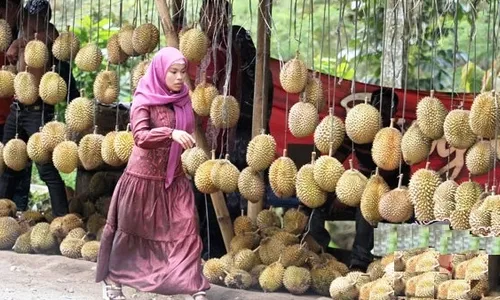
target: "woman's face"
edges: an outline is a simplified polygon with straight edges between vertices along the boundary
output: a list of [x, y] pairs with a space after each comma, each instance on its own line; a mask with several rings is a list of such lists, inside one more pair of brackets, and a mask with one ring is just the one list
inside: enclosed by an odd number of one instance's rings
[[186, 74], [186, 65], [184, 64], [180, 64], [176, 63], [171, 65], [167, 72], [165, 81], [166, 81], [167, 88], [171, 91], [175, 92], [179, 92], [182, 88], [184, 83], [184, 77]]

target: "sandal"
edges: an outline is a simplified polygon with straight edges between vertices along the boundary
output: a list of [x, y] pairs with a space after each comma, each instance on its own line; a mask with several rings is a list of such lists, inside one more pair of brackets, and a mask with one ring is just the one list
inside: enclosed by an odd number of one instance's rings
[[206, 298], [206, 293], [203, 291], [196, 293], [192, 295], [193, 299], [196, 300], [208, 300], [207, 296]]
[[124, 300], [126, 299], [122, 291], [122, 286], [112, 285], [107, 284], [104, 280], [103, 287], [103, 299], [106, 300]]

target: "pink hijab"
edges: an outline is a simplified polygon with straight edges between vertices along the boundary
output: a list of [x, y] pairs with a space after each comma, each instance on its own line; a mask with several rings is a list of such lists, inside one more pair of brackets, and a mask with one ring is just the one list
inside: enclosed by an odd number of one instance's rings
[[[174, 109], [175, 117], [175, 129], [182, 130], [192, 134], [194, 130], [194, 116], [189, 95], [189, 89], [185, 83], [180, 92], [174, 93], [168, 90], [165, 80], [167, 72], [171, 65], [175, 62], [181, 60], [187, 65], [187, 61], [178, 49], [171, 47], [164, 47], [156, 53], [151, 62], [144, 75], [139, 82], [135, 92], [130, 115], [132, 116], [134, 109], [143, 106], [151, 106], [172, 104]], [[174, 179], [175, 173], [179, 164], [182, 151], [182, 147], [178, 142], [173, 142], [170, 150], [166, 178], [166, 189], [170, 186]]]

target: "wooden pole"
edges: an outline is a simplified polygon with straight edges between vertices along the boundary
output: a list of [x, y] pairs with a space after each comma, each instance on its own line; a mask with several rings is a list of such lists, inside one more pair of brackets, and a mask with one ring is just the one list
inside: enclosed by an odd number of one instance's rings
[[[268, 85], [267, 77], [269, 68], [270, 46], [270, 34], [268, 34], [267, 25], [265, 24], [271, 24], [272, 0], [261, 0], [259, 4], [258, 12], [256, 59], [255, 80], [252, 123], [252, 135], [253, 137], [261, 133], [261, 129], [266, 129], [267, 121]], [[251, 219], [256, 220], [258, 213], [263, 209], [263, 198], [259, 202], [255, 203], [248, 202], [248, 212], [247, 214]]]
[[[210, 195], [212, 201], [224, 242], [226, 250], [229, 252], [230, 246], [230, 242], [234, 235], [232, 223], [222, 191]], [[155, 0], [157, 8], [162, 24], [163, 29], [167, 39], [167, 45], [171, 47], [179, 48], [179, 41], [177, 32], [174, 28], [170, 14], [170, 8], [166, 1], [167, 0]], [[195, 138], [197, 146], [203, 149], [208, 155], [210, 152], [205, 135], [202, 130], [200, 117], [196, 116]], [[188, 76], [184, 79], [192, 91], [194, 88]]]

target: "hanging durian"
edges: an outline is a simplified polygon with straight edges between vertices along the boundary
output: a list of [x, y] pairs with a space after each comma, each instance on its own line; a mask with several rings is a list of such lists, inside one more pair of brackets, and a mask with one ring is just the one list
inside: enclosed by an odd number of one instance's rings
[[67, 133], [67, 129], [66, 124], [55, 120], [47, 123], [43, 126], [41, 131], [42, 135], [42, 148], [43, 146], [47, 152], [52, 152], [56, 145], [65, 140]]
[[132, 152], [134, 145], [134, 140], [132, 132], [130, 132], [130, 124], [129, 122], [125, 131], [122, 131], [118, 132], [114, 139], [114, 149], [116, 154], [120, 160], [124, 162], [128, 162], [129, 158], [132, 153]]
[[480, 175], [488, 173], [489, 171], [493, 169], [493, 165], [496, 157], [494, 149], [492, 146], [490, 141], [486, 141], [480, 140], [470, 148], [468, 150], [465, 156], [465, 163], [469, 172], [473, 175]]
[[106, 134], [102, 140], [101, 151], [103, 161], [107, 164], [115, 167], [123, 165], [124, 163], [118, 156], [116, 153], [114, 146], [114, 142], [116, 137], [118, 133], [118, 127], [117, 125], [115, 131], [111, 131]]
[[434, 206], [434, 217], [439, 220], [449, 219], [451, 211], [455, 210], [455, 196], [458, 186], [458, 184], [454, 180], [448, 179], [441, 183], [436, 189], [433, 196]]
[[209, 45], [209, 40], [205, 33], [196, 27], [193, 27], [183, 32], [179, 39], [179, 49], [189, 62], [197, 63], [201, 62], [207, 53]]
[[296, 191], [298, 199], [306, 206], [310, 208], [316, 208], [322, 206], [326, 201], [327, 197], [326, 193], [320, 188], [314, 179], [314, 166], [316, 158], [316, 153], [312, 151], [311, 159], [311, 163], [306, 164], [301, 167], [297, 173], [296, 178]]
[[55, 58], [61, 61], [69, 61], [75, 58], [77, 54], [80, 49], [80, 42], [74, 33], [70, 29], [69, 24], [67, 27], [67, 31], [62, 33], [56, 39], [53, 44], [52, 48], [52, 52]]
[[429, 168], [430, 163], [426, 162], [426, 168], [417, 170], [410, 178], [409, 187], [410, 198], [415, 209], [415, 216], [418, 221], [428, 222], [434, 220], [434, 203], [433, 198], [435, 191], [441, 182], [439, 174]]
[[293, 136], [297, 138], [301, 138], [306, 137], [314, 133], [319, 121], [319, 117], [318, 112], [316, 108], [313, 104], [300, 101], [293, 105], [290, 109], [288, 117], [288, 126], [290, 131]]
[[2, 66], [1, 70], [0, 71], [0, 97], [5, 98], [14, 96], [15, 91], [14, 86], [14, 81], [15, 77], [14, 73], [8, 71], [6, 66]]
[[32, 134], [28, 140], [27, 147], [27, 153], [29, 158], [34, 162], [40, 164], [44, 164], [50, 161], [51, 157], [51, 152], [46, 150], [48, 149], [43, 146], [43, 138], [42, 140], [43, 133], [41, 132], [42, 128], [40, 126], [40, 131]]
[[461, 109], [456, 109], [449, 112], [446, 117], [443, 125], [444, 129], [444, 136], [447, 142], [453, 147], [457, 149], [466, 149], [472, 146], [476, 141], [477, 137], [472, 130], [469, 124], [470, 111]]
[[181, 161], [182, 163], [185, 168], [185, 172], [192, 177], [194, 177], [196, 172], [196, 171], [200, 165], [209, 159], [209, 158], [203, 149], [199, 147], [195, 147], [187, 149], [186, 149], [181, 156]]
[[146, 17], [146, 23], [142, 24], [134, 29], [132, 37], [132, 44], [134, 51], [140, 55], [142, 55], [153, 52], [158, 44], [159, 43], [160, 33], [157, 27], [153, 24], [147, 22], [147, 14]]
[[247, 147], [246, 160], [248, 165], [252, 170], [257, 172], [266, 170], [271, 165], [275, 158], [276, 150], [276, 142], [273, 136], [269, 134], [265, 134], [265, 130], [261, 129], [261, 134], [255, 136], [249, 143]]
[[80, 92], [80, 97], [72, 100], [67, 106], [65, 113], [65, 121], [67, 125], [69, 130], [79, 133], [83, 132], [93, 127], [94, 106], [93, 101], [86, 97], [85, 96], [84, 88]]
[[216, 164], [217, 160], [215, 158], [215, 150], [212, 150], [211, 159], [204, 162], [200, 165], [196, 171], [194, 178], [194, 182], [196, 187], [201, 193], [208, 194], [214, 193], [218, 191], [217, 187], [214, 184], [211, 178], [212, 167]]
[[284, 64], [281, 70], [279, 75], [280, 83], [283, 89], [288, 93], [298, 93], [302, 92], [305, 88], [307, 84], [308, 76], [308, 70], [306, 65], [299, 57], [299, 53], [297, 50], [295, 57], [290, 60]]
[[401, 147], [402, 135], [400, 131], [392, 126], [394, 126], [395, 119], [391, 119], [390, 126], [387, 128], [382, 128], [375, 136], [372, 146], [371, 152], [373, 161], [379, 168], [383, 170], [390, 171], [394, 170], [399, 167], [401, 159], [401, 151], [398, 150], [402, 148]]
[[78, 68], [83, 71], [88, 72], [93, 72], [98, 71], [100, 67], [103, 59], [102, 51], [97, 44], [93, 42], [88, 42], [84, 47], [80, 49], [75, 58], [75, 63]]
[[408, 129], [404, 134], [401, 141], [401, 150], [403, 159], [407, 165], [413, 165], [421, 162], [427, 159], [427, 158], [430, 153], [432, 142], [432, 140], [424, 135], [420, 129], [417, 121], [414, 121]]
[[138, 53], [134, 51], [133, 44], [133, 35], [135, 27], [131, 25], [127, 24], [122, 26], [118, 33], [118, 38], [120, 47], [127, 55], [131, 57], [138, 56]]
[[210, 110], [210, 117], [211, 121], [215, 128], [224, 129], [232, 128], [236, 126], [238, 122], [240, 115], [240, 107], [239, 103], [233, 96], [229, 95], [226, 96], [222, 95], [218, 95], [213, 99]]
[[368, 97], [366, 97], [364, 103], [358, 104], [351, 108], [347, 113], [345, 120], [345, 125], [346, 133], [353, 142], [359, 144], [365, 144], [372, 143], [376, 135], [381, 128], [382, 124], [382, 120], [379, 111], [368, 102]]
[[225, 159], [218, 160], [212, 167], [210, 176], [213, 183], [215, 187], [224, 193], [232, 193], [238, 190], [238, 183], [240, 172], [236, 166], [229, 161], [229, 156], [230, 155], [226, 154]]
[[265, 185], [263, 177], [261, 173], [254, 171], [251, 167], [247, 167], [242, 170], [238, 178], [238, 189], [242, 197], [248, 201], [252, 203], [257, 203], [263, 199], [265, 194]]
[[87, 170], [92, 170], [97, 168], [102, 165], [103, 161], [101, 153], [102, 143], [104, 136], [97, 133], [97, 126], [95, 126], [93, 133], [83, 136], [79, 143], [78, 151], [78, 155], [83, 167]]
[[44, 68], [48, 62], [49, 56], [47, 45], [43, 42], [37, 39], [37, 33], [35, 33], [34, 40], [29, 41], [26, 45], [24, 55], [25, 62], [27, 66], [38, 69], [40, 68]]
[[402, 186], [403, 174], [400, 174], [399, 177], [398, 187], [384, 194], [381, 198], [378, 205], [378, 211], [381, 217], [389, 222], [394, 223], [398, 223], [405, 222], [410, 219], [413, 214], [413, 206], [410, 198], [410, 194], [408, 188]]
[[331, 147], [334, 154], [339, 147], [343, 144], [345, 136], [345, 128], [344, 124], [341, 119], [333, 114], [333, 108], [331, 108], [328, 116], [324, 117], [314, 131], [314, 143], [316, 147], [320, 152], [324, 154], [329, 153]]
[[374, 174], [369, 178], [367, 182], [364, 190], [361, 197], [360, 204], [360, 210], [362, 215], [366, 221], [373, 225], [375, 225], [383, 219], [379, 212], [379, 202], [383, 195], [390, 191], [389, 187], [382, 176], [379, 175], [379, 170], [377, 166]]
[[325, 106], [324, 94], [321, 79], [317, 77], [318, 72], [314, 71], [309, 77], [308, 75], [307, 83], [303, 92], [300, 97], [301, 97], [303, 102], [311, 103], [316, 107], [317, 111], [321, 112]]
[[335, 191], [338, 199], [340, 202], [348, 206], [355, 207], [359, 205], [362, 197], [363, 192], [366, 186], [368, 179], [359, 171], [354, 168], [352, 158], [349, 161], [350, 168], [344, 172], [338, 181]]
[[10, 26], [6, 20], [4, 19], [0, 19], [0, 52], [6, 52], [10, 45], [11, 45], [12, 39], [12, 31]]
[[287, 151], [285, 148], [283, 151], [283, 156], [279, 157], [273, 162], [269, 168], [269, 180], [270, 186], [276, 196], [280, 198], [289, 198], [295, 194], [295, 186], [296, 176], [298, 171], [294, 161], [290, 158], [286, 156]]
[[191, 100], [193, 109], [198, 116], [204, 117], [209, 116], [210, 112], [211, 105], [214, 98], [219, 95], [217, 88], [212, 84], [205, 82], [205, 73], [202, 74], [202, 79], [201, 83], [196, 86], [191, 96]]
[[18, 138], [18, 134], [16, 134], [14, 139], [9, 140], [3, 148], [3, 159], [6, 166], [15, 171], [19, 171], [23, 170], [26, 166], [28, 162], [27, 147], [26, 143], [22, 140]]
[[124, 64], [122, 63], [126, 62], [129, 57], [122, 49], [120, 46], [119, 41], [119, 33], [113, 33], [108, 40], [107, 45], [107, 54], [109, 63], [117, 65]]
[[25, 71], [19, 72], [16, 76], [14, 80], [14, 88], [18, 101], [25, 105], [31, 105], [35, 103], [38, 99], [39, 94], [38, 93], [38, 85], [35, 76], [27, 71], [28, 67], [26, 67]]
[[473, 133], [480, 137], [491, 139], [495, 137], [495, 131], [497, 119], [500, 112], [500, 99], [495, 91], [491, 91], [489, 92], [484, 92], [476, 96], [472, 104], [470, 109], [469, 120], [469, 124], [471, 129]]
[[42, 100], [46, 103], [50, 105], [55, 105], [60, 102], [65, 100], [67, 95], [67, 85], [63, 78], [55, 71], [55, 65], [53, 65], [51, 71], [45, 73], [42, 77], [40, 81], [39, 88], [39, 94]]
[[333, 147], [332, 147], [328, 155], [324, 155], [319, 157], [314, 163], [314, 179], [316, 183], [323, 191], [328, 192], [334, 192], [336, 188], [338, 181], [345, 171], [343, 166], [336, 158], [332, 157]]
[[420, 129], [425, 136], [433, 140], [439, 139], [443, 136], [444, 132], [443, 126], [446, 117], [448, 113], [448, 111], [443, 104], [438, 98], [434, 97], [434, 92], [432, 89], [429, 96], [425, 97], [418, 102], [416, 111], [416, 115], [419, 126]]
[[119, 80], [118, 75], [116, 71], [109, 71], [109, 62], [105, 70], [98, 73], [95, 79], [93, 86], [93, 90], [95, 98], [100, 102], [106, 104], [110, 104], [114, 103], [118, 99], [119, 93]]
[[72, 173], [78, 166], [79, 161], [78, 152], [78, 147], [76, 143], [72, 141], [67, 140], [58, 144], [54, 149], [52, 156], [52, 160], [55, 167], [58, 171], [67, 174]]
[[132, 69], [131, 74], [131, 92], [134, 93], [136, 89], [140, 79], [143, 77], [151, 61], [149, 60], [144, 60], [140, 62]]
[[472, 181], [469, 173], [469, 180], [461, 183], [456, 189], [454, 203], [455, 201], [455, 210], [463, 210], [468, 212], [472, 209], [473, 205], [477, 202], [480, 196], [483, 192], [482, 186], [476, 182]]

